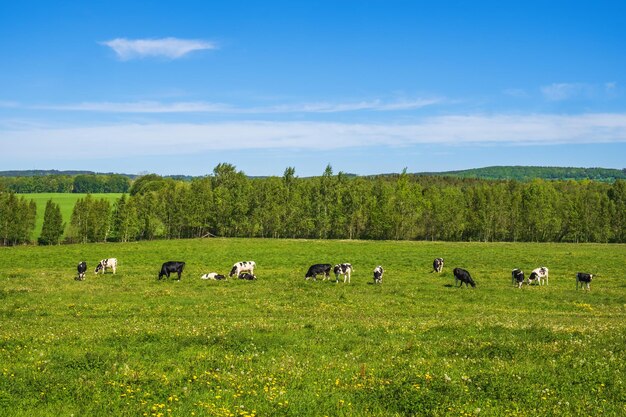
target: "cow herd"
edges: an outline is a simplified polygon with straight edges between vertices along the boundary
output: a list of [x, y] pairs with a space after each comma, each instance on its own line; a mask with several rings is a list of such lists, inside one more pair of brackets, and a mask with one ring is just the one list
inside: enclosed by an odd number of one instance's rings
[[[351, 274], [355, 271], [351, 263], [346, 263], [333, 265], [326, 263], [312, 264], [304, 275], [306, 280], [312, 279], [316, 281], [318, 276], [322, 276], [322, 280], [330, 280], [331, 269], [335, 276], [335, 283], [339, 283], [342, 276], [344, 283], [351, 283]], [[529, 285], [548, 285], [549, 272], [548, 268], [544, 266], [532, 270], [526, 281], [524, 271], [519, 268], [513, 269], [511, 273], [511, 284], [520, 289], [525, 282]], [[256, 280], [257, 278], [254, 272], [256, 265], [255, 261], [243, 261], [235, 263], [227, 277], [236, 277], [243, 280]], [[179, 282], [186, 262], [178, 261], [169, 261], [162, 264], [158, 277], [159, 281], [165, 277], [170, 278], [170, 274], [176, 274]], [[453, 273], [455, 280], [455, 286], [461, 287], [463, 286], [475, 288], [476, 283], [467, 270], [458, 267], [453, 269]], [[104, 273], [110, 268], [115, 275], [118, 263], [116, 258], [107, 258], [100, 261], [95, 269], [96, 275], [100, 272]], [[595, 274], [579, 272], [576, 275], [576, 289], [580, 288], [590, 290], [590, 284]], [[83, 261], [77, 264], [78, 275], [74, 278], [80, 281], [84, 280], [87, 269], [87, 262]], [[384, 269], [379, 265], [373, 270], [373, 279], [375, 284], [382, 284]], [[211, 280], [225, 280], [227, 276], [214, 272], [201, 275], [200, 279]], [[443, 272], [444, 258], [435, 258], [433, 262], [433, 272], [439, 273]]]

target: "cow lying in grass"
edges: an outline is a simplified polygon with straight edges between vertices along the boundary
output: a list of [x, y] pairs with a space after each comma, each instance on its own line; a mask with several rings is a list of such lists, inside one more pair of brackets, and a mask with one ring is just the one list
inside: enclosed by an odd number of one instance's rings
[[239, 280], [240, 279], [245, 280], [256, 280], [257, 278], [256, 276], [250, 273], [244, 272], [243, 272], [238, 275]]
[[223, 280], [227, 278], [224, 275], [216, 273], [217, 272], [210, 272], [212, 273], [204, 274], [201, 277], [201, 279], [210, 280]]
[[587, 288], [585, 289], [590, 290], [590, 284], [592, 280], [594, 275], [593, 274], [578, 272], [576, 276], [576, 288], [577, 290], [580, 282], [580, 284], [581, 289]]
[[476, 284], [470, 275], [468, 271], [461, 268], [456, 268], [452, 271], [455, 277], [455, 287], [457, 282], [459, 282], [459, 287], [462, 287], [463, 283], [465, 283], [467, 288], [470, 284], [473, 288], [477, 286], [476, 285]]

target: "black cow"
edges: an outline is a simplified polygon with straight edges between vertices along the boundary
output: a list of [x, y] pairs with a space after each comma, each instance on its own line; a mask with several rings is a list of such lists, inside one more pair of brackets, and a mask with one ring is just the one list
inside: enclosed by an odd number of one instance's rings
[[461, 268], [456, 268], [452, 271], [455, 277], [455, 286], [458, 280], [460, 282], [459, 287], [462, 287], [462, 284], [465, 283], [467, 288], [470, 284], [473, 288], [477, 286], [476, 285], [476, 284], [470, 275], [468, 271]]
[[159, 281], [164, 276], [170, 277], [170, 273], [178, 273], [178, 280], [180, 280], [185, 264], [185, 262], [175, 261], [170, 261], [162, 264], [161, 270], [158, 277]]
[[375, 283], [382, 283], [383, 276], [384, 272], [384, 270], [382, 266], [377, 266], [374, 270], [373, 274], [374, 282]]
[[434, 272], [440, 273], [442, 271], [444, 264], [444, 259], [442, 258], [435, 258], [433, 262], [433, 268]]
[[87, 265], [85, 261], [81, 261], [77, 266], [78, 275], [76, 279], [77, 280], [84, 280], [85, 276], [85, 273], [87, 269]]
[[584, 289], [585, 285], [586, 285], [587, 290], [590, 290], [590, 283], [592, 280], [594, 275], [593, 274], [578, 272], [576, 276], [576, 288], [577, 290], [580, 282], [581, 289]]
[[257, 278], [256, 276], [250, 273], [246, 272], [243, 272], [238, 275], [239, 280], [240, 279], [247, 280], [256, 280]]
[[318, 274], [324, 274], [324, 279], [329, 278], [330, 276], [330, 271], [332, 267], [331, 264], [315, 264], [310, 266], [306, 274], [305, 275], [305, 279], [307, 280], [312, 277], [315, 281]]
[[518, 286], [516, 287], [521, 288], [525, 278], [524, 273], [521, 269], [517, 268], [516, 268], [512, 270], [512, 284]]

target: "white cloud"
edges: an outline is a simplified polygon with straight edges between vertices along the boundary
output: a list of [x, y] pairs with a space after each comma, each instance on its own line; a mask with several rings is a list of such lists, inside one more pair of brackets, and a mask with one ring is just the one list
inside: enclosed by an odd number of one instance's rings
[[582, 96], [586, 96], [589, 92], [591, 86], [581, 83], [554, 83], [550, 85], [541, 87], [541, 91], [545, 99], [552, 101], [563, 101]]
[[516, 98], [528, 98], [529, 94], [523, 89], [515, 88], [510, 88], [505, 90], [504, 89], [503, 93], [508, 96]]
[[103, 143], [121, 157], [148, 155], [189, 154], [205, 151], [265, 149], [291, 149], [324, 150], [380, 146], [402, 147], [420, 144], [465, 145], [471, 144], [494, 145], [509, 144], [528, 145], [626, 142], [626, 113], [586, 114], [571, 116], [547, 115], [477, 115], [445, 116], [426, 118], [415, 124], [371, 124], [319, 122], [264, 122], [258, 121], [196, 124], [182, 123], [127, 124], [90, 126], [73, 126], [62, 128], [0, 128], [0, 144], [7, 158], [64, 159], [73, 154], [76, 158], [96, 158], [102, 154]]
[[175, 59], [180, 58], [192, 51], [217, 49], [217, 43], [201, 40], [192, 40], [169, 37], [158, 39], [138, 39], [132, 40], [124, 38], [118, 38], [100, 43], [113, 49], [119, 58], [123, 60], [127, 60], [150, 57], [163, 57], [171, 59]]
[[79, 111], [92, 112], [115, 113], [191, 113], [196, 112], [223, 113], [232, 111], [232, 107], [228, 105], [219, 103], [197, 102], [186, 102], [164, 103], [156, 101], [138, 101], [136, 102], [87, 102], [63, 105], [45, 105], [29, 106], [28, 109], [63, 111]]
[[288, 104], [271, 106], [247, 107], [238, 107], [222, 103], [198, 102], [184, 102], [164, 103], [156, 101], [121, 102], [90, 102], [62, 105], [49, 105], [29, 106], [30, 109], [64, 111], [79, 111], [117, 113], [218, 113], [241, 114], [269, 114], [292, 113], [334, 113], [356, 111], [399, 111], [416, 109], [445, 102], [442, 98], [425, 98], [420, 99], [386, 102], [379, 100], [339, 103], [325, 102]]

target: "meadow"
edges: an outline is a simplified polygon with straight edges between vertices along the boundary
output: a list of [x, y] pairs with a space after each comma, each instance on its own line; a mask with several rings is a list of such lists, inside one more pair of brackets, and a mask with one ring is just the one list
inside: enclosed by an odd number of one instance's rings
[[[0, 416], [118, 415], [141, 416], [535, 416], [626, 415], [626, 245], [594, 244], [466, 243], [314, 240], [200, 239], [36, 247], [0, 247]], [[351, 284], [303, 280], [308, 265], [318, 263], [351, 262], [355, 269]], [[212, 271], [227, 273], [235, 261], [256, 260], [258, 281], [203, 281], [199, 275]], [[528, 274], [533, 267], [550, 267], [549, 286], [512, 287], [510, 269], [520, 267]], [[156, 279], [161, 263], [172, 259], [188, 262], [181, 281]], [[477, 283], [477, 288], [454, 288], [453, 267], [468, 268]], [[118, 274], [94, 275], [93, 269], [100, 258], [118, 257]], [[575, 290], [575, 274], [579, 271], [597, 273], [589, 291]], [[86, 281], [74, 281], [76, 263], [85, 259], [89, 268]], [[371, 271], [379, 264], [386, 268], [382, 285], [374, 285]], [[443, 274], [431, 273], [433, 258], [445, 257]]]
[[[29, 200], [34, 200], [37, 205], [37, 213], [35, 227], [33, 234], [33, 240], [36, 240], [40, 236], [43, 223], [45, 209], [47, 201], [51, 199], [55, 203], [59, 205], [63, 219], [66, 224], [66, 232], [70, 221], [73, 209], [75, 204], [78, 199], [86, 197], [87, 194], [75, 193], [32, 193], [28, 194], [19, 194]], [[91, 196], [96, 199], [106, 199], [113, 206], [114, 202], [123, 194], [117, 193], [95, 193]]]

